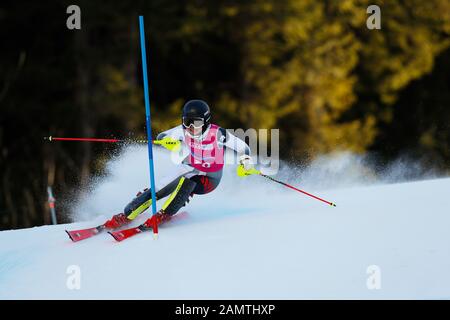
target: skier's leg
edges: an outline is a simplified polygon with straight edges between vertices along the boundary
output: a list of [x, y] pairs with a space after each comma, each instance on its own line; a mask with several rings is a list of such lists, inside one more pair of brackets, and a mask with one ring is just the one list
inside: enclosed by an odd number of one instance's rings
[[[139, 194], [125, 207], [124, 212], [128, 219], [132, 220], [136, 218], [140, 214], [151, 206], [152, 202], [151, 189], [146, 189], [144, 192]], [[169, 195], [176, 189], [179, 182], [182, 176], [179, 176], [164, 187], [156, 192], [156, 200], [159, 200]]]
[[[144, 192], [139, 192], [133, 200], [129, 203], [127, 205], [124, 209], [124, 213], [130, 221], [134, 219], [141, 213], [151, 206], [152, 202], [152, 200], [151, 189], [145, 189]], [[159, 200], [158, 193], [156, 193], [156, 199]]]
[[206, 173], [208, 174], [200, 175], [196, 175], [191, 177], [190, 179], [198, 184], [196, 186], [193, 192], [195, 194], [206, 194], [216, 189], [219, 184], [221, 180], [222, 175], [222, 171], [217, 171], [219, 172]]
[[[105, 228], [117, 228], [124, 225], [128, 223], [134, 219], [140, 214], [152, 205], [151, 189], [145, 189], [144, 192], [139, 192], [136, 196], [124, 209], [123, 213], [116, 214], [109, 220], [105, 224]], [[162, 188], [156, 192], [156, 201], [167, 196], [173, 192], [176, 188], [179, 182], [182, 175], [193, 171], [193, 168], [187, 165], [182, 164], [175, 170], [171, 176], [167, 176], [161, 180], [166, 181], [171, 181], [166, 185]], [[174, 179], [173, 177], [177, 177]]]
[[175, 188], [158, 213], [153, 215], [143, 224], [144, 228], [153, 228], [158, 225], [171, 219], [172, 216], [177, 213], [179, 209], [185, 205], [189, 201], [189, 197], [190, 197], [197, 184], [197, 183], [182, 175], [178, 181], [178, 183]]
[[[182, 207], [189, 201], [189, 197], [195, 194], [205, 194], [211, 192], [219, 185], [222, 175], [222, 171], [204, 174], [199, 174], [199, 171], [193, 169], [193, 171], [186, 173], [171, 183], [170, 189], [171, 191], [176, 181], [177, 183], [175, 188], [168, 199], [167, 199], [162, 208], [162, 213], [170, 215], [174, 215]], [[164, 191], [163, 187], [160, 191]]]
[[219, 185], [222, 174], [222, 172], [217, 172], [205, 174], [197, 174], [200, 173], [196, 170], [185, 174], [178, 179], [178, 182], [176, 187], [166, 201], [158, 214], [162, 217], [169, 217], [177, 213], [180, 208], [186, 205], [189, 201], [189, 197], [195, 194], [205, 194], [211, 192]]
[[[178, 212], [179, 209], [189, 202], [189, 196], [194, 193], [203, 194], [212, 191], [215, 187], [204, 175], [202, 176], [195, 175], [191, 178], [186, 178], [192, 174], [187, 174], [178, 177], [168, 184], [163, 188], [156, 192], [156, 199], [158, 200], [167, 196], [170, 195], [157, 215], [149, 219], [158, 219], [158, 224]], [[151, 190], [147, 189], [142, 193], [140, 193], [125, 207], [124, 212], [116, 215], [106, 223], [106, 228], [117, 228], [128, 223], [130, 221], [134, 219], [140, 214], [151, 206], [152, 202], [151, 194]], [[203, 183], [198, 189], [199, 183]], [[194, 192], [197, 188], [197, 192]]]
[[188, 202], [191, 195], [197, 184], [197, 183], [183, 176], [178, 179], [178, 183], [173, 191], [162, 207], [161, 213], [166, 214], [171, 216], [178, 212], [179, 209], [184, 206]]
[[[124, 208], [124, 213], [129, 220], [133, 220], [140, 214], [150, 207], [152, 204], [151, 189], [147, 189], [143, 192], [138, 193], [136, 197]], [[169, 195], [174, 191], [178, 184], [181, 177], [184, 175], [188, 174], [194, 170], [192, 167], [185, 165], [180, 165], [175, 172], [170, 175], [163, 178], [162, 182], [165, 186], [159, 189], [156, 193], [156, 200], [159, 200]]]
[[[113, 229], [125, 225], [134, 219], [140, 214], [151, 206], [152, 202], [151, 193], [151, 189], [145, 189], [144, 192], [139, 192], [133, 200], [124, 208], [124, 212], [115, 215], [109, 220], [105, 223], [105, 227]], [[179, 178], [177, 178], [162, 189], [156, 193], [156, 199], [158, 200], [169, 195], [176, 188]]]

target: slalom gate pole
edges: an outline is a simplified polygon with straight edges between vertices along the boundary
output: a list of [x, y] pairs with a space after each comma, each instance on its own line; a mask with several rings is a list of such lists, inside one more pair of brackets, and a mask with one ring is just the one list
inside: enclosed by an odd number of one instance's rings
[[[144, 94], [146, 114], [146, 125], [147, 129], [148, 149], [149, 162], [150, 174], [150, 178], [152, 201], [152, 214], [154, 215], [157, 213], [156, 208], [156, 201], [155, 184], [154, 169], [153, 156], [152, 143], [151, 118], [150, 107], [149, 94], [148, 83], [147, 64], [145, 43], [144, 16], [139, 16], [140, 37], [140, 41], [142, 64], [143, 78], [144, 90]], [[158, 235], [157, 223], [156, 222], [153, 228], [154, 238], [156, 239]]]
[[49, 186], [47, 187], [48, 197], [48, 204], [50, 209], [52, 224], [55, 225], [57, 224], [57, 221], [55, 207], [55, 203], [56, 201], [53, 195], [52, 188], [53, 187]]
[[297, 188], [284, 182], [277, 180], [267, 175], [260, 173], [258, 174], [270, 180], [280, 184], [287, 187], [304, 194], [309, 196], [313, 198], [323, 202], [334, 207], [336, 207], [336, 204], [333, 203], [318, 197], [307, 192]]

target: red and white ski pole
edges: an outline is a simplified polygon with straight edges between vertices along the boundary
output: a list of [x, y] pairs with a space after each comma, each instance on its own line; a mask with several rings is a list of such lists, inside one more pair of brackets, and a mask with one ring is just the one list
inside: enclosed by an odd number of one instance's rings
[[[143, 143], [147, 144], [149, 140], [143, 139], [132, 140], [130, 139], [127, 140], [123, 139], [115, 139], [93, 138], [67, 137], [54, 137], [50, 136], [48, 137], [44, 137], [44, 140], [53, 141], [63, 141], [90, 142], [113, 143]], [[161, 146], [171, 151], [177, 151], [181, 146], [181, 141], [174, 139], [170, 137], [166, 137], [160, 140], [152, 140], [151, 143], [152, 144]]]
[[336, 204], [329, 201], [323, 199], [305, 191], [297, 188], [284, 182], [277, 180], [271, 177], [260, 172], [258, 174], [270, 180], [275, 182], [292, 189], [298, 192], [302, 193], [311, 197], [318, 200], [323, 202], [334, 207], [336, 207]]
[[147, 143], [147, 140], [134, 140], [116, 139], [112, 139], [94, 138], [90, 138], [70, 137], [54, 137], [50, 136], [48, 137], [44, 137], [44, 140], [47, 140], [51, 142], [54, 141], [73, 141], [92, 142], [113, 143], [123, 143], [128, 142], [143, 143]]

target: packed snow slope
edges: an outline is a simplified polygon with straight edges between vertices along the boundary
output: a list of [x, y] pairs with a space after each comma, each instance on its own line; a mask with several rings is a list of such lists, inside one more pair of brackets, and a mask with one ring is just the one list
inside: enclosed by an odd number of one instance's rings
[[[145, 147], [129, 147], [108, 163], [108, 174], [94, 182], [73, 204], [73, 219], [77, 223], [0, 232], [0, 299], [287, 299], [411, 299], [450, 299], [450, 179], [434, 179], [416, 182], [387, 184], [375, 179], [359, 167], [358, 160], [347, 155], [327, 161], [321, 160], [305, 170], [285, 168], [276, 176], [336, 203], [334, 208], [257, 176], [237, 179], [231, 166], [227, 168], [222, 183], [216, 191], [208, 195], [196, 196], [187, 207], [188, 214], [183, 218], [161, 227], [159, 239], [154, 241], [150, 231], [117, 244], [107, 233], [76, 243], [70, 241], [64, 230], [95, 226], [121, 210], [137, 191], [147, 186], [148, 172]], [[174, 168], [164, 151], [157, 151], [155, 161], [159, 180]], [[380, 289], [368, 290], [368, 267], [378, 266]], [[79, 290], [70, 286], [74, 268], [80, 268]]]

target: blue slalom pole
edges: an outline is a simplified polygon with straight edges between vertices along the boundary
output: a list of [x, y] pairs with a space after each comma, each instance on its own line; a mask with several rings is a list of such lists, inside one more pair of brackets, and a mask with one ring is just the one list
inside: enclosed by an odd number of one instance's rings
[[149, 95], [148, 82], [147, 69], [146, 52], [145, 41], [144, 20], [143, 16], [139, 16], [140, 34], [141, 53], [142, 59], [143, 80], [144, 88], [144, 94], [146, 114], [147, 137], [148, 143], [149, 169], [150, 167], [150, 180], [152, 200], [152, 215], [156, 214], [156, 198], [155, 187], [154, 168], [153, 157], [152, 142], [151, 119], [150, 106]]

